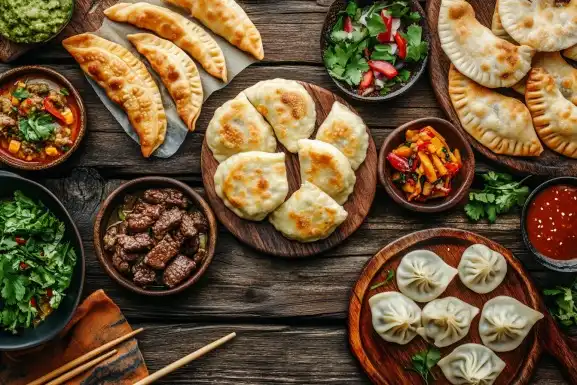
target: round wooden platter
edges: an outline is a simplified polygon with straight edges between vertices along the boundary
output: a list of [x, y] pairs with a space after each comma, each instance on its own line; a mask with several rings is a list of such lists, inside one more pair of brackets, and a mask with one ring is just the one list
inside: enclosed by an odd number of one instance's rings
[[[430, 47], [430, 57], [429, 72], [435, 95], [442, 108], [452, 122], [466, 134], [472, 146], [479, 152], [489, 159], [508, 168], [517, 172], [539, 175], [556, 176], [577, 176], [577, 160], [562, 156], [550, 150], [544, 146], [544, 152], [538, 157], [533, 158], [525, 157], [516, 157], [495, 154], [477, 141], [465, 131], [461, 125], [457, 114], [453, 108], [448, 92], [448, 73], [450, 65], [450, 61], [442, 49], [439, 38], [437, 25], [441, 0], [427, 0], [427, 15], [431, 38]], [[484, 25], [490, 28], [496, 0], [468, 0], [475, 10], [477, 19]], [[524, 101], [522, 97], [510, 89], [502, 92], [508, 96], [512, 96]]]
[[[440, 256], [451, 266], [457, 267], [464, 250], [472, 244], [483, 244], [504, 255], [508, 263], [508, 272], [502, 284], [492, 292], [484, 295], [475, 293], [462, 284], [458, 276], [455, 277], [441, 297], [454, 296], [482, 310], [484, 303], [488, 300], [500, 295], [510, 296], [543, 313], [545, 318], [537, 322], [520, 347], [510, 352], [498, 353], [499, 357], [505, 361], [507, 366], [497, 379], [495, 385], [528, 384], [542, 351], [547, 351], [559, 361], [570, 384], [577, 384], [577, 356], [573, 353], [559, 328], [547, 311], [537, 289], [519, 261], [503, 246], [479, 235], [463, 230], [439, 228], [412, 233], [397, 240], [383, 248], [368, 262], [352, 290], [348, 318], [349, 340], [353, 352], [374, 384], [401, 385], [409, 385], [421, 383], [419, 375], [404, 369], [411, 366], [411, 357], [427, 348], [427, 344], [419, 335], [406, 345], [399, 345], [386, 342], [373, 330], [370, 307], [368, 303], [369, 298], [378, 293], [398, 290], [395, 278], [385, 285], [371, 290], [372, 286], [385, 280], [389, 270], [396, 270], [403, 256], [412, 250], [421, 249], [431, 250]], [[440, 349], [443, 358], [459, 345], [472, 342], [482, 344], [478, 331], [480, 314], [473, 321], [469, 334], [462, 340], [450, 346]], [[435, 384], [449, 384], [438, 367], [434, 367], [433, 373], [436, 378]]]
[[[205, 139], [203, 143], [201, 156], [203, 181], [208, 199], [218, 219], [236, 238], [262, 252], [273, 255], [285, 257], [305, 257], [321, 253], [339, 244], [357, 230], [367, 216], [375, 195], [377, 179], [377, 164], [378, 160], [375, 143], [367, 127], [369, 134], [369, 144], [365, 161], [355, 173], [357, 178], [354, 190], [343, 207], [348, 213], [348, 217], [328, 238], [310, 243], [302, 243], [287, 239], [270, 224], [268, 219], [258, 222], [246, 220], [239, 217], [226, 207], [215, 191], [214, 184], [214, 175], [219, 164], [213, 156]], [[305, 87], [315, 102], [317, 115], [316, 122], [316, 128], [323, 122], [330, 111], [334, 102], [338, 101], [355, 111], [345, 100], [331, 92], [315, 85], [304, 82], [298, 82]], [[289, 191], [287, 199], [301, 186], [298, 155], [289, 152], [279, 142], [277, 151], [284, 151], [286, 155], [287, 176], [289, 184]], [[316, 130], [311, 137], [316, 135]]]

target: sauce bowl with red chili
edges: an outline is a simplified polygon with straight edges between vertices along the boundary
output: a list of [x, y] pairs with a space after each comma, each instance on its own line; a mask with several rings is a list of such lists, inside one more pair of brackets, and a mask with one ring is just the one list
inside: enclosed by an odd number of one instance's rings
[[64, 76], [46, 67], [34, 66], [14, 68], [0, 75], [0, 160], [13, 167], [29, 170], [45, 169], [59, 164], [69, 157], [78, 146], [84, 135], [86, 128], [86, 113], [81, 97], [75, 88]]
[[571, 177], [561, 177], [547, 181], [536, 188], [531, 194], [524, 205], [521, 222], [522, 233], [523, 239], [528, 249], [535, 255], [537, 260], [546, 267], [553, 270], [565, 272], [577, 272], [577, 178]]

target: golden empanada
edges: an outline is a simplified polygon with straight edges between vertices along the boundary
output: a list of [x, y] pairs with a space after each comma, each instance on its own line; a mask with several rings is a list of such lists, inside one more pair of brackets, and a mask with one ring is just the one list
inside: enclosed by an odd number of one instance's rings
[[259, 32], [245, 12], [234, 0], [164, 0], [167, 2], [190, 10], [193, 17], [197, 19], [214, 32], [228, 40], [230, 43], [251, 54], [258, 60], [264, 59], [264, 51], [261, 36]]
[[533, 68], [527, 81], [526, 102], [532, 116], [534, 125], [538, 135], [547, 147], [559, 153], [572, 158], [577, 158], [577, 107], [563, 96], [558, 87], [553, 76], [542, 68]]
[[201, 80], [196, 65], [185, 52], [169, 41], [147, 33], [127, 35], [128, 39], [136, 48], [150, 63], [152, 67], [159, 75], [174, 101], [179, 115], [191, 132], [194, 131], [196, 122], [200, 113], [203, 101], [203, 92]]
[[510, 42], [514, 44], [518, 43], [507, 33], [502, 24], [498, 10], [498, 4], [499, 0], [497, 0], [492, 18], [491, 29], [494, 35], [502, 39]]
[[208, 73], [227, 82], [227, 69], [224, 54], [214, 39], [201, 27], [179, 14], [162, 7], [140, 1], [139, 3], [119, 3], [105, 10], [105, 15], [113, 21], [129, 23], [141, 28], [153, 31], [160, 36], [173, 42], [197, 60]]
[[132, 125], [140, 140], [142, 154], [147, 158], [164, 142], [167, 126], [167, 120], [159, 89], [144, 64], [125, 48], [117, 44], [90, 33], [85, 33], [68, 38], [63, 41], [63, 46], [75, 59], [80, 65], [83, 71], [102, 87], [112, 101], [118, 104], [125, 110]]
[[457, 71], [452, 64], [449, 73], [449, 93], [453, 106], [459, 117], [462, 127], [472, 136], [483, 145], [495, 153], [516, 156], [537, 156], [544, 150], [535, 132], [529, 111], [523, 103], [516, 99], [502, 95], [493, 90], [481, 86]]

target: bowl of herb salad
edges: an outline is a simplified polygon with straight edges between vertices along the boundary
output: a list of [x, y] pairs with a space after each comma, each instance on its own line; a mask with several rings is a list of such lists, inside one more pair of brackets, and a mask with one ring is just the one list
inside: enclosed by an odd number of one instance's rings
[[410, 88], [424, 72], [429, 52], [429, 34], [424, 12], [417, 0], [386, 0], [374, 1], [352, 0], [336, 0], [329, 9], [321, 37], [321, 47], [323, 60], [328, 73], [339, 88], [344, 92], [355, 99], [367, 101], [384, 101], [400, 95]]
[[78, 305], [82, 292], [84, 280], [84, 253], [79, 233], [72, 219], [58, 199], [46, 188], [37, 183], [4, 171], [0, 171], [0, 350], [16, 350], [30, 348], [52, 339], [67, 325]]

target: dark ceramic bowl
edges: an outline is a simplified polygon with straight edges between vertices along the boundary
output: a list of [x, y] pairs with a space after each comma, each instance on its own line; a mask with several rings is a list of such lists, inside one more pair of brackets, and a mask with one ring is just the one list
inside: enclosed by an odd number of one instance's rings
[[[101, 265], [111, 278], [124, 287], [139, 294], [151, 296], [164, 296], [178, 293], [188, 288], [198, 281], [205, 272], [212, 260], [214, 254], [217, 238], [217, 224], [212, 210], [208, 204], [202, 197], [186, 184], [171, 178], [161, 177], [145, 177], [132, 180], [122, 185], [111, 193], [101, 206], [96, 218], [94, 226], [94, 243], [96, 254]], [[180, 190], [190, 199], [194, 206], [203, 212], [209, 224], [209, 232], [207, 242], [207, 255], [202, 264], [189, 278], [178, 286], [172, 289], [154, 288], [144, 288], [137, 285], [117, 271], [112, 263], [110, 253], [104, 250], [103, 239], [111, 217], [122, 203], [126, 195], [141, 192], [150, 188], [174, 188]]]
[[[380, 102], [390, 100], [403, 94], [411, 88], [421, 77], [425, 71], [428, 60], [428, 55], [422, 62], [410, 65], [407, 69], [411, 70], [411, 77], [407, 83], [399, 88], [395, 88], [389, 94], [382, 96], [374, 96], [372, 97], [359, 95], [350, 88], [349, 85], [331, 77], [332, 80], [341, 91], [350, 97], [357, 100], [371, 102]], [[330, 7], [326, 16], [322, 31], [320, 40], [321, 58], [324, 57], [324, 53], [329, 44], [331, 31], [338, 19], [340, 13], [346, 9], [349, 0], [335, 0]], [[431, 42], [428, 25], [426, 21], [426, 14], [418, 0], [409, 0], [410, 6], [412, 12], [417, 12], [421, 15], [421, 19], [419, 23], [423, 30], [423, 41]], [[360, 7], [372, 4], [376, 0], [356, 0]]]
[[73, 152], [77, 149], [85, 134], [87, 125], [86, 110], [82, 99], [78, 91], [67, 78], [54, 70], [43, 66], [25, 66], [12, 69], [0, 74], [0, 88], [17, 78], [28, 75], [37, 75], [43, 78], [46, 78], [66, 88], [74, 99], [78, 105], [80, 123], [78, 137], [69, 150], [62, 156], [48, 163], [38, 162], [28, 162], [12, 156], [3, 150], [0, 150], [0, 160], [10, 166], [20, 169], [32, 171], [47, 169], [56, 166], [60, 164], [70, 157]]
[[2, 331], [0, 333], [0, 350], [18, 350], [31, 348], [50, 340], [63, 330], [72, 317], [79, 303], [83, 290], [85, 271], [85, 255], [80, 235], [74, 222], [65, 208], [55, 195], [43, 186], [35, 182], [5, 171], [0, 171], [0, 199], [12, 197], [14, 191], [19, 190], [32, 199], [40, 201], [66, 225], [65, 239], [70, 241], [77, 253], [77, 262], [75, 266], [70, 286], [65, 292], [65, 296], [62, 301], [59, 308], [51, 314], [35, 328], [25, 329], [17, 335]]
[[538, 262], [547, 268], [555, 271], [566, 272], [577, 272], [577, 251], [575, 252], [576, 258], [569, 260], [559, 260], [550, 258], [540, 253], [532, 244], [529, 238], [526, 227], [528, 213], [530, 205], [534, 198], [545, 189], [551, 186], [564, 184], [567, 185], [577, 186], [577, 178], [573, 177], [560, 177], [546, 181], [533, 190], [526, 201], [522, 210], [521, 223], [522, 238], [526, 246], [536, 258]]
[[[380, 151], [378, 165], [378, 171], [380, 182], [394, 201], [403, 207], [417, 212], [432, 213], [448, 210], [458, 204], [466, 195], [474, 179], [475, 165], [474, 155], [468, 142], [460, 130], [448, 121], [437, 118], [422, 118], [405, 124], [394, 130], [385, 140]], [[450, 194], [446, 197], [423, 202], [411, 202], [407, 201], [405, 194], [392, 180], [393, 169], [386, 159], [387, 154], [405, 142], [405, 132], [409, 129], [419, 129], [430, 125], [444, 137], [451, 148], [458, 148], [461, 153], [463, 167], [452, 181]]]

